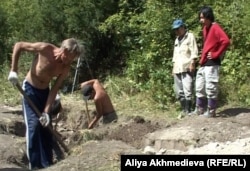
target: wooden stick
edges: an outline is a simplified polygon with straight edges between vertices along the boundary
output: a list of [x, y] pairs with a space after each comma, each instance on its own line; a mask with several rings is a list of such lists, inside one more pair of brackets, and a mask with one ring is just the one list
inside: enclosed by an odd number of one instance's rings
[[83, 100], [85, 101], [86, 111], [88, 122], [89, 125], [90, 123], [90, 117], [89, 113], [87, 100]]
[[[24, 97], [28, 102], [29, 104], [38, 116], [38, 117], [42, 116], [42, 114], [37, 108], [31, 100], [26, 94], [22, 88], [21, 87], [19, 83], [17, 83], [16, 86], [19, 91]], [[50, 132], [54, 135], [56, 139], [62, 147], [63, 147], [64, 151], [68, 153], [69, 151], [69, 150], [62, 140], [58, 133], [50, 126], [52, 125], [48, 125], [46, 128], [48, 128]]]

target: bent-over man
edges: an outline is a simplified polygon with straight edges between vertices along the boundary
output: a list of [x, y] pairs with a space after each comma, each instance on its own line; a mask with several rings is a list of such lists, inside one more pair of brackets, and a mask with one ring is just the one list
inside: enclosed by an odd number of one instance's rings
[[101, 84], [97, 79], [94, 79], [81, 83], [82, 92], [83, 94], [83, 98], [85, 101], [93, 99], [96, 109], [96, 114], [93, 120], [89, 123], [88, 128], [88, 129], [92, 129], [100, 118], [103, 117], [103, 121], [102, 119], [103, 124], [107, 124], [108, 123], [117, 121], [118, 118], [115, 110], [109, 96], [102, 85]]

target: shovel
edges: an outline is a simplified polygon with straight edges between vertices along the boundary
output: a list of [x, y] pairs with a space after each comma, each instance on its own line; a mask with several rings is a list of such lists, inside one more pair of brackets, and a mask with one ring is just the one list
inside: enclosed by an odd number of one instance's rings
[[[17, 83], [16, 86], [19, 91], [24, 97], [28, 102], [29, 104], [36, 113], [38, 116], [38, 117], [42, 116], [41, 112], [40, 112], [31, 100], [26, 94], [22, 88], [21, 87], [19, 83]], [[48, 125], [47, 127], [52, 134], [53, 135], [54, 135], [56, 139], [67, 154], [69, 152], [69, 150], [60, 137], [58, 132], [51, 127], [51, 125]]]
[[85, 101], [86, 111], [88, 122], [89, 125], [90, 123], [90, 117], [89, 113], [87, 100], [83, 100]]

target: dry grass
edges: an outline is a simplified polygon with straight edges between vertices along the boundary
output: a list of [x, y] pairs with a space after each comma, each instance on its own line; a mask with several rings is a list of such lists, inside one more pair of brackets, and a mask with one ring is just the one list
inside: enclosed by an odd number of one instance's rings
[[[145, 92], [138, 93], [135, 88], [131, 85], [129, 83], [126, 79], [117, 77], [113, 78], [109, 77], [103, 84], [110, 97], [115, 108], [119, 116], [142, 116], [149, 119], [152, 118], [161, 118], [165, 119], [174, 118], [177, 116], [174, 103], [173, 107], [169, 106], [168, 111], [159, 109], [159, 104], [153, 101], [149, 94]], [[63, 111], [67, 118], [67, 122], [71, 124], [69, 129], [73, 129], [76, 125], [79, 118], [86, 110], [84, 101], [83, 101], [80, 90], [73, 92], [73, 94], [61, 94], [63, 108], [67, 110]], [[2, 95], [0, 99], [1, 103], [7, 105], [12, 106], [21, 105], [21, 96], [17, 89], [11, 85], [8, 81], [2, 83], [1, 89]], [[88, 101], [88, 106], [89, 110], [94, 110], [95, 107], [92, 101]], [[6, 78], [7, 73], [3, 74]]]
[[[148, 93], [131, 94], [129, 88], [126, 81], [122, 80], [116, 78], [115, 80], [108, 79], [103, 85], [108, 93], [117, 112], [120, 117], [126, 117], [141, 116], [147, 119], [157, 119], [170, 120], [174, 119], [178, 116], [176, 109], [173, 104], [173, 107], [169, 106], [168, 109], [170, 110], [165, 110], [159, 109], [158, 104], [152, 100]], [[86, 111], [85, 104], [82, 98], [81, 92], [76, 90], [73, 94], [63, 95], [62, 100], [63, 106], [68, 109], [68, 119], [72, 124], [72, 128], [76, 124], [78, 117]], [[89, 110], [94, 110], [95, 108], [93, 101], [88, 101], [88, 106]]]

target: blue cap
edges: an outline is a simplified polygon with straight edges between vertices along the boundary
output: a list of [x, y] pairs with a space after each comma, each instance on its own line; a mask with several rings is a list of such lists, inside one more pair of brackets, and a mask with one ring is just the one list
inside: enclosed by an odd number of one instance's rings
[[172, 25], [172, 29], [176, 29], [186, 24], [182, 21], [184, 20], [178, 19], [174, 21]]

